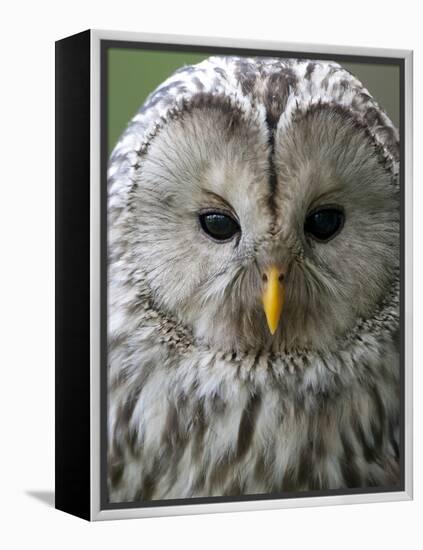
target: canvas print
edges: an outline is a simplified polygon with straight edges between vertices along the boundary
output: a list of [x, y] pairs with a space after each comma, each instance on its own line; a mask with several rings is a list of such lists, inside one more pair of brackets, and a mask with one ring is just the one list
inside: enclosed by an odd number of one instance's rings
[[354, 491], [398, 490], [401, 478], [399, 303], [400, 289], [399, 81], [396, 67], [308, 58], [214, 54], [117, 48], [109, 51], [107, 91], [108, 140], [107, 213], [107, 303], [106, 494], [108, 503], [145, 503], [271, 495], [283, 497]]

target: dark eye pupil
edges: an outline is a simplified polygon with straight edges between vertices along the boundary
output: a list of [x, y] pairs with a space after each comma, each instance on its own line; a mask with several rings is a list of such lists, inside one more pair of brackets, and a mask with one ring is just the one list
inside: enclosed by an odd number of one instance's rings
[[344, 214], [342, 210], [335, 208], [323, 208], [313, 212], [306, 217], [304, 228], [305, 232], [312, 236], [317, 240], [322, 241], [327, 241], [338, 233], [342, 227], [344, 220]]
[[201, 226], [205, 233], [206, 233], [215, 239], [223, 241], [228, 240], [234, 236], [240, 229], [238, 224], [231, 216], [213, 212], [200, 215], [199, 217]]

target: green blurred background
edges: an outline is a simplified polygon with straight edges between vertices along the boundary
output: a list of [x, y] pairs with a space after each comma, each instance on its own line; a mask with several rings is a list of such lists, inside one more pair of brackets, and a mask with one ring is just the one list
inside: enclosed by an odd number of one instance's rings
[[[165, 51], [119, 48], [109, 48], [107, 52], [108, 72], [107, 106], [108, 110], [108, 139], [109, 153], [112, 150], [123, 130], [147, 97], [157, 86], [177, 69], [185, 65], [194, 64], [199, 62], [213, 54], [202, 54], [174, 51]], [[385, 110], [395, 125], [399, 125], [399, 67], [395, 65], [382, 65], [363, 63], [341, 63], [344, 67], [355, 75], [365, 86]]]

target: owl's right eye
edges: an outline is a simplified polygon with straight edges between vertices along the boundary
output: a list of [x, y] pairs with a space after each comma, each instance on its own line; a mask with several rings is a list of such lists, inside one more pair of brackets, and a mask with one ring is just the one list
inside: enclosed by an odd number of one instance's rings
[[199, 219], [201, 227], [204, 232], [215, 240], [222, 242], [230, 241], [240, 230], [239, 225], [230, 215], [219, 212], [207, 212], [199, 215]]

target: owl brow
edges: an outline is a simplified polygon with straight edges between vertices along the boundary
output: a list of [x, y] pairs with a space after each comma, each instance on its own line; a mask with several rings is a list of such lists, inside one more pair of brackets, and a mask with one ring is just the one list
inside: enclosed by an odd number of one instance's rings
[[232, 205], [222, 197], [212, 191], [206, 189], [205, 191], [204, 189], [205, 194], [211, 198], [213, 200], [223, 205], [229, 210], [234, 213], [236, 212]]
[[310, 212], [320, 207], [324, 206], [326, 207], [343, 208], [336, 199], [340, 195], [341, 189], [339, 186], [334, 185], [332, 189], [318, 195], [311, 203], [308, 210]]

